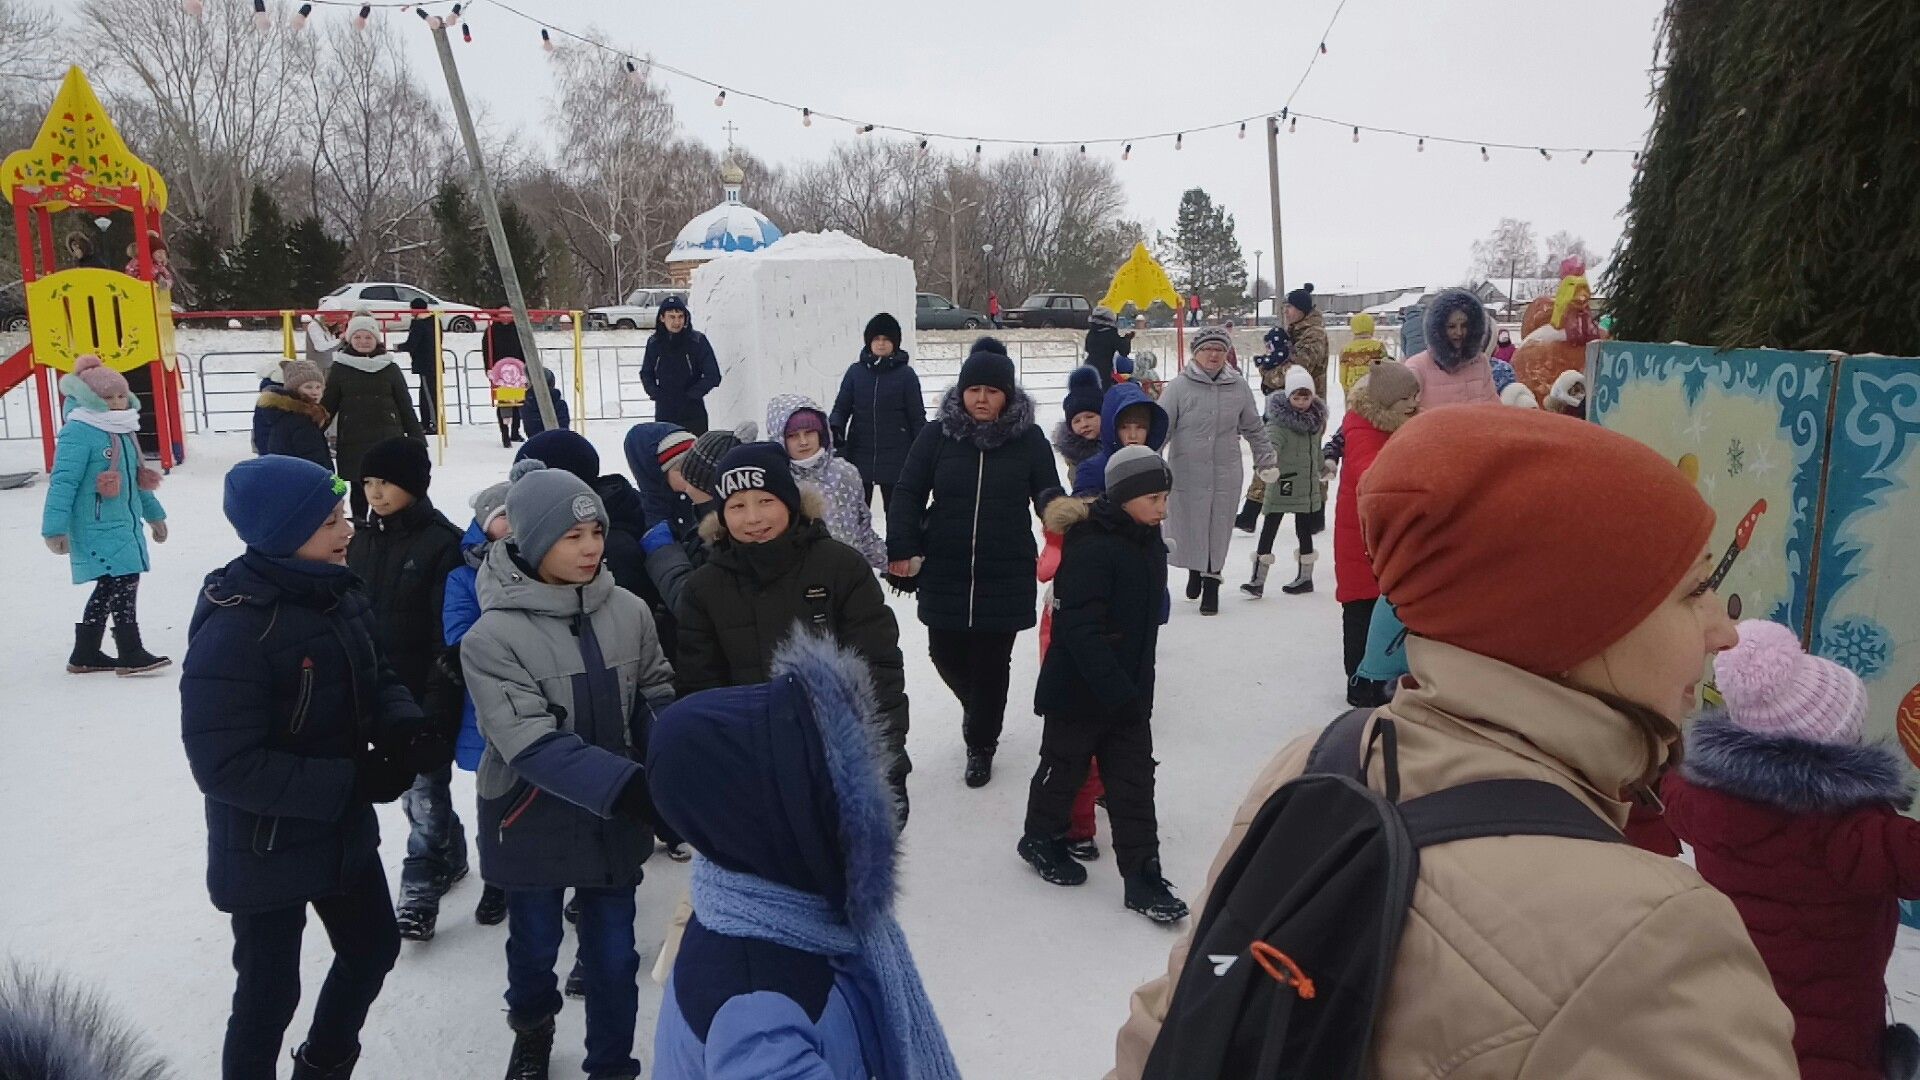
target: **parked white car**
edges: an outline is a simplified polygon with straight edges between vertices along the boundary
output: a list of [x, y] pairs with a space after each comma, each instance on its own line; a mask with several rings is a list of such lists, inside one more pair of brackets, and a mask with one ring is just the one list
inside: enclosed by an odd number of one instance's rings
[[684, 301], [688, 290], [663, 287], [649, 287], [634, 290], [627, 298], [624, 304], [593, 308], [586, 312], [587, 326], [594, 329], [653, 329], [656, 323], [659, 307], [668, 297], [677, 297]]
[[[363, 305], [381, 313], [409, 308], [414, 298], [424, 299], [428, 306], [443, 311], [443, 331], [450, 333], [471, 333], [477, 328], [478, 322], [470, 313], [482, 310], [474, 306], [444, 300], [425, 290], [408, 284], [392, 282], [353, 282], [342, 286], [318, 301], [316, 307], [321, 310], [351, 310]], [[395, 321], [395, 316], [384, 316], [382, 321], [389, 324]]]

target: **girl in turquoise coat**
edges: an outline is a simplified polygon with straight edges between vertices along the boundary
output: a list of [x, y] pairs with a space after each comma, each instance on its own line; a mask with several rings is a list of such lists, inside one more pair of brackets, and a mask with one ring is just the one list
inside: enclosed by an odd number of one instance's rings
[[[67, 419], [60, 432], [43, 515], [41, 534], [50, 551], [69, 556], [74, 583], [94, 582], [95, 588], [75, 629], [75, 644], [66, 669], [75, 674], [113, 671], [121, 675], [141, 674], [170, 664], [169, 658], [151, 655], [142, 644], [136, 613], [139, 577], [151, 568], [142, 522], [146, 523], [156, 544], [167, 540], [165, 513], [155, 494], [161, 474], [143, 465], [137, 441], [139, 407], [123, 375], [105, 367], [96, 355], [78, 359], [74, 371], [60, 379]], [[119, 657], [106, 655], [101, 647], [110, 617]]]

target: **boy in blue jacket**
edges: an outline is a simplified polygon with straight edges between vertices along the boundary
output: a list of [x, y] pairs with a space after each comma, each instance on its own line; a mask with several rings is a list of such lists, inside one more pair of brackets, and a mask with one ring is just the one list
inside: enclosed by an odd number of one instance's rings
[[[462, 563], [447, 576], [443, 605], [443, 633], [447, 650], [442, 660], [446, 675], [462, 688], [462, 716], [454, 748], [454, 761], [461, 769], [472, 772], [478, 768], [485, 745], [478, 728], [472, 696], [465, 691], [459, 652], [460, 642], [482, 614], [477, 593], [477, 570], [484, 562], [490, 545], [505, 538], [509, 530], [505, 503], [509, 482], [503, 481], [483, 489], [468, 501], [475, 515], [461, 538]], [[484, 925], [497, 925], [506, 918], [505, 890], [487, 883], [475, 911], [476, 921]]]
[[647, 765], [658, 813], [697, 850], [692, 885], [693, 906], [659, 1013], [654, 1048], [657, 1080], [763, 1080], [776, 1077], [816, 1080], [944, 1080], [960, 1076], [895, 916], [896, 829], [893, 798], [885, 779], [870, 674], [859, 656], [822, 635], [799, 630], [773, 654], [771, 683], [698, 692], [663, 712], [650, 739]]
[[182, 733], [189, 766], [207, 801], [209, 890], [215, 907], [231, 914], [237, 982], [222, 1057], [222, 1080], [272, 1080], [285, 1031], [299, 1005], [301, 940], [309, 904], [325, 927], [336, 957], [316, 1004], [307, 1039], [294, 1053], [294, 1080], [345, 1080], [359, 1057], [359, 1032], [400, 947], [371, 804], [395, 801], [418, 774], [444, 765], [451, 748], [424, 723], [422, 711], [376, 647], [369, 600], [345, 560], [353, 529], [342, 504], [347, 484], [311, 462], [273, 454], [239, 463], [225, 478], [224, 512], [247, 548], [239, 558], [209, 575], [193, 616], [180, 688]]

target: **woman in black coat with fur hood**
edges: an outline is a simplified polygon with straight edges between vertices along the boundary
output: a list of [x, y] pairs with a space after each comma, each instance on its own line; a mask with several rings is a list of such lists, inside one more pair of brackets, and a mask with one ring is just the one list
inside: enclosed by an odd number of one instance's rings
[[999, 340], [985, 336], [974, 344], [955, 385], [942, 400], [937, 419], [921, 431], [909, 452], [888, 511], [889, 572], [897, 579], [914, 578], [920, 619], [928, 628], [931, 660], [962, 706], [969, 787], [987, 784], [1005, 712], [1013, 644], [1019, 632], [1036, 624], [1038, 552], [1031, 518], [1061, 487], [1051, 446], [1036, 424], [1033, 399], [1017, 384], [1015, 367]]

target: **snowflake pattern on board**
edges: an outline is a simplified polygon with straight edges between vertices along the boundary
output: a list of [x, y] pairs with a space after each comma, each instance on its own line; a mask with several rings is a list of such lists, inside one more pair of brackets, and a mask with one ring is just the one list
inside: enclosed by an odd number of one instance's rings
[[1746, 449], [1739, 438], [1732, 439], [1727, 451], [1727, 472], [1730, 477], [1739, 477], [1745, 470], [1745, 459]]
[[1873, 680], [1886, 668], [1892, 649], [1891, 637], [1885, 627], [1869, 619], [1853, 617], [1832, 625], [1822, 632], [1818, 653], [1848, 668], [1865, 681]]

